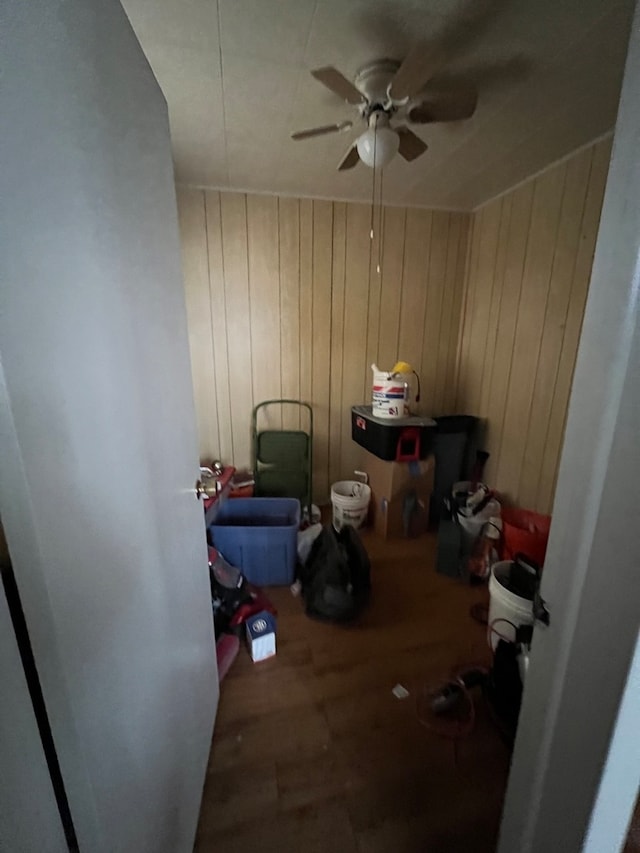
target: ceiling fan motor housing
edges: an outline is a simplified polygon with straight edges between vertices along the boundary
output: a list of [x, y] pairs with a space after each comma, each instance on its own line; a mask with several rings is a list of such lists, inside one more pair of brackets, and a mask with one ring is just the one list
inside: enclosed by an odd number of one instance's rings
[[382, 110], [390, 117], [396, 110], [389, 97], [388, 91], [394, 76], [401, 63], [395, 60], [383, 59], [370, 64], [359, 70], [354, 81], [357, 88], [364, 96], [366, 100], [360, 107], [361, 114], [367, 119], [374, 113]]

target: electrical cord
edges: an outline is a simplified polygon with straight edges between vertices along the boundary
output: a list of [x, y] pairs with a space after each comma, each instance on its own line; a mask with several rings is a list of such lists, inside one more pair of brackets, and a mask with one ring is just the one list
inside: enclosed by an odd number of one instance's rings
[[468, 664], [453, 671], [449, 680], [436, 686], [425, 685], [418, 694], [416, 705], [417, 718], [421, 725], [443, 738], [453, 741], [454, 765], [458, 765], [459, 742], [470, 735], [475, 727], [476, 715], [475, 703], [470, 691], [473, 687], [483, 685], [490, 671], [483, 665]]
[[[474, 686], [481, 686], [486, 700], [485, 688], [490, 675], [490, 670], [482, 665], [469, 664], [453, 671], [450, 679], [436, 686], [424, 685], [417, 695], [416, 710], [418, 720], [421, 725], [443, 738], [453, 741], [454, 763], [458, 767], [459, 742], [470, 735], [474, 730], [476, 719], [475, 703], [470, 691]], [[509, 619], [500, 617], [493, 620], [488, 626], [489, 637], [495, 634], [498, 638], [510, 643], [515, 641], [517, 626]], [[488, 624], [481, 609], [484, 605], [478, 604], [471, 607], [471, 614], [477, 621]], [[494, 713], [491, 703], [487, 701], [492, 719], [501, 736], [505, 737], [504, 727]], [[513, 638], [508, 637], [495, 626], [507, 624], [514, 632]]]

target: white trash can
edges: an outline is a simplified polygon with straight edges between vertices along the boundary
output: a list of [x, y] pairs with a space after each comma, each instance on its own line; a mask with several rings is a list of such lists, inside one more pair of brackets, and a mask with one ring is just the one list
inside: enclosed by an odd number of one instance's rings
[[366, 522], [371, 495], [371, 489], [367, 484], [357, 481], [346, 480], [333, 483], [331, 490], [331, 498], [333, 510], [333, 526], [338, 531], [344, 526], [348, 525], [358, 529]]
[[525, 625], [533, 625], [534, 621], [533, 608], [533, 601], [515, 594], [506, 588], [513, 561], [501, 561], [494, 564], [492, 568], [489, 583], [490, 602], [487, 626], [487, 638], [488, 644], [494, 651], [501, 637], [515, 643], [515, 628]]

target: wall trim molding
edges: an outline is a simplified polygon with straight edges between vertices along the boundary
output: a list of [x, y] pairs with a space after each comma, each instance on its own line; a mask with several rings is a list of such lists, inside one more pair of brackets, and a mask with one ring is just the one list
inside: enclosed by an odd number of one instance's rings
[[503, 191], [482, 202], [469, 212], [476, 214], [488, 205], [515, 191], [522, 186], [540, 177], [549, 171], [561, 165], [583, 151], [609, 138], [613, 138], [613, 128], [574, 149], [570, 152], [555, 160]]
[[[363, 205], [371, 207], [371, 201], [360, 198], [335, 197], [288, 192], [278, 192], [267, 190], [261, 190], [219, 186], [212, 186], [188, 183], [176, 181], [176, 189], [199, 190], [205, 192], [213, 191], [223, 193], [263, 196], [280, 198], [330, 202]], [[470, 214], [473, 210], [459, 208], [422, 205], [408, 203], [407, 204], [383, 202], [383, 208], [431, 210], [440, 212]]]

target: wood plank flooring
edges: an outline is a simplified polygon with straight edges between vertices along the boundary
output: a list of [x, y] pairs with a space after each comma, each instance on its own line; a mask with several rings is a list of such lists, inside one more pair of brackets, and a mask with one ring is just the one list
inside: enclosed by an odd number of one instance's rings
[[[363, 536], [372, 560], [373, 601], [357, 625], [343, 628], [310, 620], [287, 588], [268, 590], [279, 611], [276, 658], [253, 665], [244, 646], [222, 685], [220, 704], [204, 792], [195, 851], [199, 853], [234, 853], [258, 848], [262, 853], [449, 853], [494, 851], [510, 758], [478, 694], [475, 731], [459, 743], [457, 764], [452, 743], [419, 724], [416, 707], [418, 692], [447, 678], [455, 667], [474, 662], [489, 663], [483, 628], [468, 616], [470, 605], [486, 598], [486, 590], [468, 587], [434, 573], [435, 537], [384, 542], [368, 531]], [[396, 700], [390, 690], [399, 681], [411, 692], [408, 699]]]

